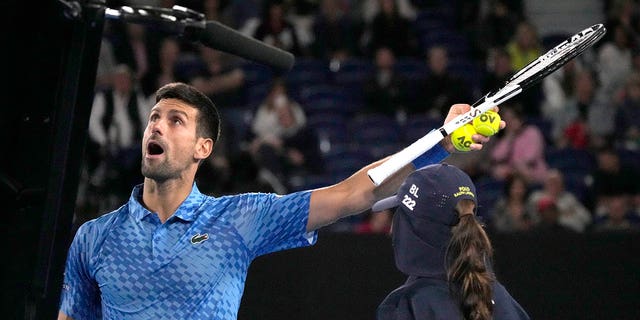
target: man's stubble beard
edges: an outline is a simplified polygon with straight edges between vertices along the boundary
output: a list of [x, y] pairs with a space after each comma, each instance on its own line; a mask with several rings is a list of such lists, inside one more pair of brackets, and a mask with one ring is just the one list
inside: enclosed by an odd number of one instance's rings
[[180, 175], [180, 170], [176, 168], [169, 163], [168, 158], [166, 158], [159, 163], [153, 166], [147, 165], [146, 166], [144, 158], [141, 162], [141, 172], [144, 177], [160, 182], [179, 177]]

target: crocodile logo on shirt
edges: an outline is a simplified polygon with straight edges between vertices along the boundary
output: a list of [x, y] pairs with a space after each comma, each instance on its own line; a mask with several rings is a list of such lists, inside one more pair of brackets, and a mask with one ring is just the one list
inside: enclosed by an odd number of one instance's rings
[[202, 234], [198, 233], [194, 235], [190, 240], [192, 244], [197, 244], [209, 239], [209, 237], [207, 233], [200, 235]]

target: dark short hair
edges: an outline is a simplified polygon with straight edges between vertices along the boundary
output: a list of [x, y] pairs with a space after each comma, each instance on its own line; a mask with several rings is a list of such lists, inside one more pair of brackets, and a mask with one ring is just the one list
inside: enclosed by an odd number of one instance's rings
[[199, 111], [198, 115], [196, 133], [198, 137], [211, 138], [214, 143], [218, 140], [220, 133], [220, 118], [219, 113], [215, 105], [210, 98], [192, 86], [179, 82], [175, 82], [164, 85], [156, 91], [155, 98], [156, 103], [164, 99], [177, 99], [186, 103], [195, 108]]

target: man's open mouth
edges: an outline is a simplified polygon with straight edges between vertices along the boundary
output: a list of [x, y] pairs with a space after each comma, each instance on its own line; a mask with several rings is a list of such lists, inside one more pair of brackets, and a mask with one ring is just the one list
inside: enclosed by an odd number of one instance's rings
[[161, 145], [156, 142], [151, 141], [151, 142], [148, 143], [147, 148], [147, 154], [150, 155], [159, 155], [163, 153], [164, 153], [164, 149]]

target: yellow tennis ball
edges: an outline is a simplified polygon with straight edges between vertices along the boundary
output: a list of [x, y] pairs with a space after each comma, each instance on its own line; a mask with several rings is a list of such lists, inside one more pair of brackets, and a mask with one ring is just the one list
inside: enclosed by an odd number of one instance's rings
[[495, 134], [499, 131], [500, 127], [500, 123], [501, 119], [498, 113], [490, 110], [473, 119], [472, 123], [477, 133], [481, 134], [485, 136], [491, 136]]
[[466, 152], [471, 150], [470, 147], [473, 142], [472, 139], [473, 134], [477, 133], [472, 124], [468, 123], [455, 130], [451, 135], [451, 140], [455, 148], [460, 151]]

